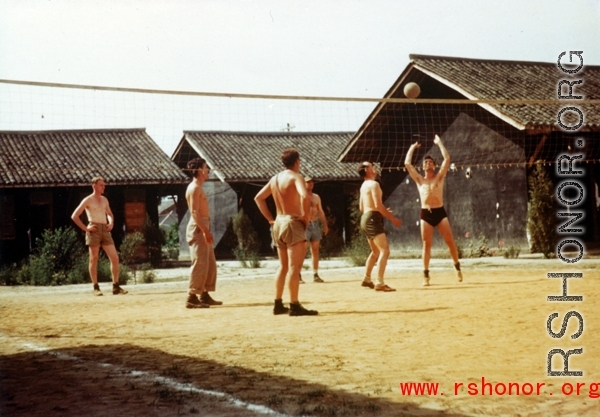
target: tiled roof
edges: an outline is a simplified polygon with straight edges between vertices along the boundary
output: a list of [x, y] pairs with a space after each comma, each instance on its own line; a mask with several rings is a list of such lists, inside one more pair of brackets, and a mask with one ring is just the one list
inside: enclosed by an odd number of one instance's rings
[[102, 176], [112, 185], [148, 184], [179, 184], [188, 182], [188, 178], [169, 158], [143, 129], [103, 129], [99, 130], [25, 131], [0, 131], [0, 188], [15, 187], [65, 186], [88, 185], [94, 176]]
[[[559, 110], [572, 105], [582, 110], [585, 120], [577, 133], [586, 132], [593, 135], [600, 131], [600, 104], [580, 104], [587, 100], [600, 100], [600, 66], [585, 65], [576, 75], [568, 76], [559, 69], [556, 62], [550, 63], [490, 60], [419, 55], [410, 55], [410, 62], [385, 95], [383, 100], [377, 105], [339, 155], [338, 160], [347, 162], [365, 160], [377, 161], [384, 166], [393, 167], [403, 166], [403, 159], [411, 143], [417, 138], [433, 138], [435, 134], [443, 133], [456, 119], [460, 113], [465, 113], [499, 133], [514, 140], [533, 142], [533, 149], [526, 156], [532, 157], [538, 142], [534, 136], [562, 130], [557, 121]], [[557, 98], [559, 82], [564, 79], [571, 82], [581, 79], [583, 84], [573, 85], [573, 95], [583, 96], [584, 100], [569, 104]], [[415, 82], [422, 88], [419, 97], [415, 102], [394, 101], [394, 99], [406, 99], [403, 90], [408, 82]], [[567, 110], [562, 118], [562, 122], [572, 127], [580, 121], [576, 113]], [[466, 104], [472, 100], [520, 100], [525, 102], [506, 104], [488, 103]], [[568, 55], [560, 61], [570, 69], [575, 67], [566, 65]], [[531, 103], [535, 100], [553, 101], [551, 103]], [[568, 93], [568, 85], [563, 85], [563, 94]], [[574, 55], [574, 63], [580, 62]]]
[[[414, 55], [410, 55], [412, 66], [473, 99], [502, 100], [556, 100], [558, 81], [565, 79], [571, 81], [582, 79], [582, 84], [574, 85], [573, 94], [583, 96], [584, 99], [600, 99], [600, 66], [584, 66], [577, 74], [567, 75], [559, 69], [556, 62], [550, 63], [489, 60]], [[558, 129], [557, 120], [557, 112], [565, 105], [561, 104], [547, 104], [543, 105], [492, 105], [495, 109], [529, 130], [538, 126], [546, 126]], [[585, 115], [583, 128], [594, 130], [600, 129], [600, 104], [581, 105], [577, 105]], [[571, 68], [576, 66], [567, 66], [568, 53], [561, 61], [565, 67]], [[579, 64], [579, 59], [573, 55], [573, 64]], [[568, 89], [566, 85], [562, 88], [565, 95]], [[403, 97], [401, 89], [397, 92]]]
[[266, 181], [284, 168], [279, 157], [285, 148], [294, 147], [299, 151], [301, 160], [300, 172], [305, 175], [309, 175], [316, 180], [357, 180], [356, 164], [336, 162], [336, 158], [352, 136], [354, 132], [272, 132], [262, 133], [211, 131], [186, 131], [172, 158], [180, 167], [184, 167], [188, 160], [198, 155], [206, 159], [213, 172], [222, 180], [227, 182]]

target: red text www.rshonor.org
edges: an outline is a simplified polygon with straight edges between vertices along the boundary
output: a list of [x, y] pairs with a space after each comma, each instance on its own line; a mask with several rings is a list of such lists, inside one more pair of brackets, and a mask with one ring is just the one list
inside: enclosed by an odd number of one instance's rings
[[[543, 382], [493, 382], [486, 381], [485, 377], [481, 377], [481, 381], [465, 383], [461, 382], [455, 382], [453, 386], [453, 391], [450, 395], [489, 396], [539, 396], [543, 395], [584, 396], [594, 399], [600, 398], [600, 382], [593, 382], [589, 383], [579, 382], [564, 382], [560, 387], [559, 391], [555, 393], [550, 390]], [[400, 393], [404, 396], [431, 396], [446, 395], [440, 389], [439, 383], [433, 382], [399, 382]]]

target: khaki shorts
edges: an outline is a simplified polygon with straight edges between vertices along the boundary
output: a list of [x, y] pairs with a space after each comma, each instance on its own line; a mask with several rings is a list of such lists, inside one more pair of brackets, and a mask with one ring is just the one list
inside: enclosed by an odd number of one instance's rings
[[305, 225], [304, 222], [289, 215], [278, 215], [274, 221], [272, 235], [275, 246], [285, 249], [294, 245], [300, 242], [306, 241]]
[[86, 232], [86, 245], [91, 246], [98, 246], [113, 245], [114, 247], [114, 242], [112, 238], [111, 234], [107, 229], [107, 225], [98, 223], [91, 223], [89, 224], [96, 227], [96, 232]]

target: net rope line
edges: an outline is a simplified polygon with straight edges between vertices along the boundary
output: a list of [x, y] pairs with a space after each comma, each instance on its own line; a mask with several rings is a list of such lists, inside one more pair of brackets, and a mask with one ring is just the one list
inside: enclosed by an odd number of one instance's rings
[[[478, 104], [533, 105], [567, 105], [571, 103], [582, 105], [600, 103], [600, 100], [497, 100], [401, 98], [360, 98], [247, 94], [219, 93], [111, 87], [12, 80], [0, 79], [0, 83], [38, 87], [68, 89], [72, 98], [71, 104], [75, 102], [74, 91], [78, 89], [83, 90], [96, 90], [123, 93], [149, 94], [163, 96], [213, 97], [247, 99], [301, 100], [310, 101], [313, 109], [312, 118], [330, 119], [318, 106], [318, 102], [332, 101], [343, 102], [366, 102], [384, 104], [392, 104], [388, 110], [392, 115], [384, 117], [391, 134], [396, 134], [414, 131], [429, 131], [425, 126], [433, 126], [452, 120], [455, 116], [448, 106], [441, 106], [434, 111], [419, 110], [416, 115], [407, 116], [397, 104], [408, 104], [429, 105], [436, 104], [465, 106], [470, 108]], [[53, 166], [31, 166], [31, 168], [22, 168], [7, 169], [0, 166], [0, 175], [18, 175], [42, 173], [71, 174], [87, 175], [91, 172], [100, 172], [110, 170], [118, 170], [129, 175], [134, 182], [145, 180], [140, 169], [120, 165], [114, 161], [106, 166], [79, 166], [72, 168]], [[468, 161], [454, 164], [453, 170], [506, 168], [515, 167], [532, 167], [532, 161], [491, 161], [485, 153], [480, 153], [478, 161]], [[399, 141], [390, 141], [390, 146], [385, 151], [398, 160], [393, 164], [386, 164], [385, 171], [407, 171], [403, 163], [406, 150]], [[93, 114], [97, 106], [105, 106], [108, 100], [115, 108], [124, 105], [113, 95], [109, 97], [100, 96], [90, 105], [85, 101], [82, 114], [80, 108], [73, 107], [73, 113], [85, 116], [86, 112]], [[225, 110], [208, 106], [201, 102], [200, 118], [210, 118], [210, 114]], [[139, 97], [134, 99], [133, 113], [141, 112], [145, 118], [148, 109], [143, 105], [137, 105]], [[265, 117], [265, 112], [253, 107], [251, 111], [254, 118]], [[143, 172], [167, 170], [172, 167], [158, 165], [153, 169], [143, 168]], [[548, 166], [557, 164], [556, 160], [542, 158], [538, 163]], [[163, 125], [168, 123], [167, 112], [162, 111], [160, 115]], [[600, 163], [600, 159], [584, 159], [582, 163]], [[34, 99], [33, 92], [24, 93], [31, 103]], [[497, 153], [503, 150], [496, 147], [489, 153]], [[172, 102], [161, 102], [162, 106], [173, 105]], [[48, 96], [48, 91], [42, 91], [42, 97]], [[198, 105], [194, 102], [190, 101], [192, 109]], [[107, 118], [106, 113], [102, 113], [102, 121]], [[504, 122], [498, 120], [496, 125], [501, 126]], [[159, 179], [157, 183], [170, 183]], [[418, 160], [412, 160], [417, 167]], [[288, 128], [294, 128], [288, 122]], [[332, 118], [330, 123], [337, 122]], [[244, 172], [249, 173], [246, 167]], [[292, 114], [286, 116], [293, 118]]]
[[6, 84], [73, 89], [154, 94], [235, 98], [292, 100], [360, 102], [399, 103], [453, 104], [512, 104], [516, 105], [539, 104], [600, 104], [600, 99], [565, 100], [554, 99], [546, 100], [534, 99], [464, 99], [400, 98], [371, 98], [349, 97], [283, 95], [206, 92], [200, 92], [177, 90], [149, 89], [99, 86], [75, 84], [55, 83], [0, 79], [0, 83]]

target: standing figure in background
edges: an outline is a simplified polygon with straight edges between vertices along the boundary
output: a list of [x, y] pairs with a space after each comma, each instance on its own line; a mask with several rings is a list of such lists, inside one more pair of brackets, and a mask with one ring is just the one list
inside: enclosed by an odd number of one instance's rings
[[310, 245], [312, 262], [313, 278], [314, 282], [319, 283], [325, 282], [320, 277], [318, 273], [319, 261], [319, 254], [320, 244], [323, 234], [327, 235], [329, 231], [325, 214], [322, 208], [321, 200], [318, 194], [313, 193], [314, 181], [311, 177], [305, 177], [305, 181], [308, 194], [310, 201], [310, 210], [309, 221], [306, 233], [306, 238]]

